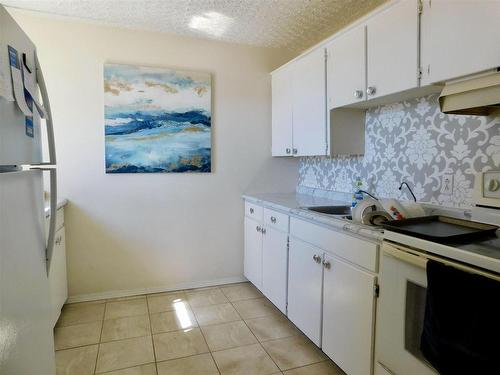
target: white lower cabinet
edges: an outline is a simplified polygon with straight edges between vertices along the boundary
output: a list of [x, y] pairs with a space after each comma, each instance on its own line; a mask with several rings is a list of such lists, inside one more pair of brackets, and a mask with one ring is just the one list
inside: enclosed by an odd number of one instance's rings
[[[372, 375], [374, 370], [373, 357], [376, 294], [376, 280], [378, 269], [378, 259], [379, 245], [375, 242], [367, 241], [339, 231], [294, 217], [290, 217], [286, 214], [247, 202], [245, 221], [244, 275], [314, 343], [319, 347], [340, 367], [349, 375]], [[380, 367], [375, 371], [380, 374]]]
[[322, 293], [323, 273], [321, 262], [323, 251], [294, 237], [290, 237], [289, 252], [288, 302], [288, 318], [317, 345], [321, 346]]
[[244, 251], [244, 276], [253, 284], [260, 289], [262, 288], [262, 233], [261, 235], [262, 226], [261, 222], [245, 217], [245, 224], [244, 234], [245, 238]]
[[325, 255], [324, 281], [323, 288], [323, 324], [322, 347], [324, 352], [340, 367], [348, 374], [353, 375], [371, 374], [372, 369], [373, 351], [374, 318], [375, 298], [374, 294], [375, 282], [375, 276], [359, 269], [333, 256]]
[[288, 238], [289, 216], [283, 213], [260, 206], [246, 201], [245, 229], [244, 234], [245, 238], [244, 253], [244, 276], [258, 288], [276, 307], [286, 314], [287, 304], [287, 283], [288, 261]]
[[287, 286], [288, 252], [287, 248], [288, 244], [288, 233], [280, 231], [271, 227], [266, 227], [263, 232], [262, 271], [262, 292], [276, 307], [286, 314], [287, 294]]
[[[52, 312], [52, 323], [55, 325], [60, 316], [62, 307], [67, 302], [68, 294], [67, 271], [65, 237], [64, 214], [64, 208], [62, 207], [56, 211], [56, 231], [54, 237], [54, 246], [49, 268], [48, 273], [48, 279], [50, 291], [50, 296]], [[50, 216], [47, 216], [45, 220], [46, 230], [48, 232]]]

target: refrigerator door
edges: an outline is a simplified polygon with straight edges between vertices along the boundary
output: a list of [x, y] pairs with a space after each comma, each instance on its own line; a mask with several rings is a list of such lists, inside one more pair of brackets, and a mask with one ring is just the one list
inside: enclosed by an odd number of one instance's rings
[[0, 374], [30, 375], [35, 374], [55, 374], [55, 361], [49, 289], [46, 266], [44, 219], [42, 193], [42, 171], [32, 171], [0, 173]]
[[[27, 135], [26, 124], [26, 117], [20, 109], [15, 101], [10, 101], [1, 95], [6, 93], [12, 96], [12, 85], [9, 61], [8, 45], [16, 49], [20, 63], [23, 64], [23, 54], [26, 54], [26, 65], [32, 72], [36, 72], [35, 47], [28, 37], [5, 9], [0, 4], [0, 77], [2, 85], [0, 93], [0, 165], [41, 164], [42, 160], [41, 139], [40, 118], [35, 108], [33, 112], [33, 137]], [[35, 73], [31, 79], [36, 79]]]

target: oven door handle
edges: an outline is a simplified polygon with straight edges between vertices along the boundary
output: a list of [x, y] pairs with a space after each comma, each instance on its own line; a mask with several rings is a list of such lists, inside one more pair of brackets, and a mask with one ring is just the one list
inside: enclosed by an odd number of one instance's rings
[[420, 255], [416, 250], [409, 249], [399, 249], [393, 245], [384, 244], [383, 249], [384, 253], [407, 263], [409, 263], [421, 268], [425, 269], [428, 260], [432, 260], [457, 269], [470, 273], [480, 275], [500, 282], [500, 274], [494, 273], [471, 266], [453, 261], [444, 258], [429, 254], [424, 254]]
[[426, 269], [427, 262], [427, 258], [423, 257], [413, 254], [397, 249], [395, 247], [388, 245], [384, 245], [383, 249], [384, 253], [390, 256], [400, 260], [406, 263], [408, 263], [420, 268]]

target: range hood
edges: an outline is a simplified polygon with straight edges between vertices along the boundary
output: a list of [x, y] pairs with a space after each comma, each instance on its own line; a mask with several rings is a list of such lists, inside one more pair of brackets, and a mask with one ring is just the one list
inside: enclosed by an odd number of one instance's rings
[[494, 111], [500, 110], [500, 72], [490, 74], [452, 82], [446, 83], [440, 96], [439, 101], [441, 112], [449, 114], [468, 115], [488, 116]]

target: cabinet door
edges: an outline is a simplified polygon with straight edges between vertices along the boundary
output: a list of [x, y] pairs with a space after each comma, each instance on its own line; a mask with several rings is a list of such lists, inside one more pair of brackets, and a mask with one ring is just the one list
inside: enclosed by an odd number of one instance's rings
[[288, 317], [303, 333], [317, 345], [321, 346], [322, 287], [323, 269], [320, 262], [318, 262], [312, 257], [320, 257], [315, 259], [321, 259], [322, 251], [315, 247], [293, 237], [290, 238], [289, 253], [288, 304]]
[[328, 108], [336, 108], [366, 100], [365, 90], [366, 86], [366, 35], [365, 26], [360, 26], [340, 36], [332, 41], [328, 48], [327, 76], [328, 80], [327, 86], [328, 92]]
[[403, 0], [369, 20], [367, 24], [367, 99], [388, 95], [418, 87], [418, 47], [419, 37], [418, 30], [419, 14], [416, 0]]
[[262, 289], [262, 236], [261, 232], [262, 224], [259, 222], [245, 216], [245, 227], [244, 234], [245, 238], [244, 251], [244, 276], [259, 289]]
[[272, 78], [272, 156], [291, 156], [292, 146], [292, 70], [292, 66], [288, 65], [273, 73]]
[[325, 155], [327, 143], [326, 112], [326, 81], [325, 50], [320, 48], [294, 62], [293, 73], [293, 147], [295, 156], [304, 156]]
[[433, 83], [479, 72], [500, 66], [500, 28], [497, 23], [500, 18], [500, 5], [498, 1], [479, 0], [475, 1], [467, 0], [425, 0], [422, 16], [422, 51], [423, 83]]
[[60, 315], [62, 308], [68, 297], [67, 276], [66, 259], [65, 236], [65, 228], [61, 227], [55, 234], [55, 239], [54, 248], [48, 275], [50, 290], [50, 295], [53, 314], [53, 325], [55, 325]]
[[263, 233], [263, 273], [262, 292], [273, 304], [286, 314], [287, 286], [288, 251], [287, 248], [288, 234], [267, 226]]
[[324, 287], [323, 304], [323, 351], [348, 374], [372, 374], [372, 360], [374, 325], [374, 293], [375, 277], [352, 266], [334, 257], [325, 255]]

